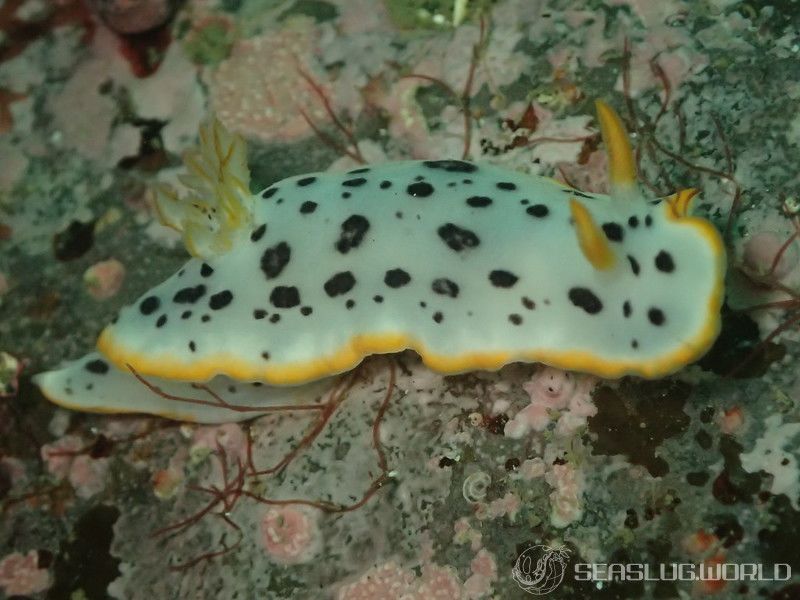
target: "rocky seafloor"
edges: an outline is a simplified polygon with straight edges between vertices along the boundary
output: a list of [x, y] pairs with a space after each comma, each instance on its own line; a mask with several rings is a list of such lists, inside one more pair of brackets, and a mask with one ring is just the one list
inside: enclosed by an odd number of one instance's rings
[[[800, 598], [800, 371], [797, 367], [800, 298], [800, 3], [709, 1], [409, 0], [230, 0], [150, 1], [3, 0], [0, 11], [0, 598], [339, 598], [527, 598], [544, 584], [520, 586], [512, 568], [540, 545], [560, 550], [565, 576], [549, 598]], [[497, 372], [444, 377], [426, 370], [413, 353], [371, 358], [354, 373], [318, 435], [311, 437], [317, 414], [273, 414], [242, 424], [191, 426], [153, 417], [80, 414], [52, 406], [31, 382], [32, 375], [90, 351], [100, 330], [120, 309], [178, 269], [188, 256], [176, 233], [157, 222], [151, 185], [178, 180], [182, 153], [195, 143], [199, 123], [211, 113], [248, 140], [253, 190], [295, 174], [410, 158], [465, 158], [561, 179], [585, 191], [606, 191], [606, 160], [594, 115], [596, 97], [616, 107], [633, 135], [643, 188], [659, 197], [690, 186], [702, 190], [695, 211], [711, 220], [724, 236], [729, 260], [721, 338], [705, 358], [664, 379], [608, 381], [539, 365], [510, 365]], [[588, 581], [575, 576], [578, 563], [672, 565], [761, 565], [759, 578], [641, 581], [633, 577]]]

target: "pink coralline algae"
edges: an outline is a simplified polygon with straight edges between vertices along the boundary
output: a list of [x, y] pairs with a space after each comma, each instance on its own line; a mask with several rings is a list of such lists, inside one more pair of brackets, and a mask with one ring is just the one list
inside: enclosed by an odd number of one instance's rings
[[[423, 566], [421, 581], [416, 591], [416, 595], [413, 595], [408, 598], [415, 600], [447, 600], [461, 598], [460, 589], [460, 585], [458, 579], [450, 568], [427, 564]], [[404, 596], [402, 600], [406, 600]]]
[[516, 474], [523, 480], [531, 480], [544, 475], [546, 471], [546, 466], [542, 458], [537, 457], [532, 459], [528, 459], [522, 462]]
[[[697, 51], [695, 41], [685, 28], [672, 26], [684, 10], [679, 1], [651, 2], [639, 0], [609, 0], [609, 4], [630, 6], [632, 12], [638, 20], [647, 25], [646, 35], [639, 39], [633, 38], [630, 48], [629, 66], [630, 82], [629, 92], [634, 97], [639, 96], [643, 91], [663, 86], [662, 77], [669, 82], [671, 89], [678, 89], [682, 81], [701, 70], [707, 62], [707, 57]], [[584, 42], [578, 47], [557, 47], [550, 51], [551, 65], [564, 66], [576, 59], [589, 68], [601, 67], [608, 52], [617, 53], [636, 26], [628, 22], [631, 18], [619, 11], [617, 19], [619, 24], [615, 33], [609, 36], [606, 16], [599, 11], [571, 10], [565, 12], [565, 22], [571, 29], [582, 29]], [[623, 79], [621, 73], [617, 80], [616, 89], [622, 91]]]
[[216, 426], [206, 426], [198, 427], [194, 433], [190, 452], [195, 455], [205, 454], [206, 451], [221, 451], [230, 459], [235, 461], [237, 457], [243, 462], [247, 457], [246, 436], [242, 428], [234, 423], [229, 423]]
[[85, 499], [89, 498], [101, 492], [105, 487], [105, 480], [109, 465], [108, 459], [104, 458], [94, 458], [85, 453], [75, 457], [72, 463], [69, 474], [69, 481], [75, 490], [78, 496]]
[[716, 420], [721, 432], [730, 435], [741, 433], [742, 429], [745, 425], [745, 416], [743, 411], [739, 406], [735, 406], [723, 411], [718, 415]]
[[497, 567], [496, 562], [492, 554], [482, 547], [470, 563], [472, 574], [464, 583], [464, 598], [475, 599], [484, 597], [490, 593], [492, 585], [497, 579]]
[[123, 264], [114, 258], [96, 263], [87, 269], [83, 277], [88, 293], [97, 300], [104, 300], [113, 297], [120, 289], [125, 277], [125, 268]]
[[[264, 141], [293, 140], [310, 134], [312, 130], [305, 118], [303, 112], [316, 124], [324, 123], [328, 117], [320, 98], [299, 73], [303, 72], [313, 76], [315, 61], [312, 52], [314, 29], [312, 25], [296, 24], [292, 27], [241, 41], [234, 46], [228, 59], [222, 62], [210, 78], [211, 101], [215, 114], [229, 130], [250, 137], [257, 137]], [[329, 86], [318, 81], [323, 92], [329, 93]]]
[[79, 437], [71, 435], [67, 435], [49, 444], [44, 445], [41, 450], [41, 457], [45, 462], [49, 473], [57, 479], [61, 480], [67, 477], [73, 460], [75, 455], [84, 445]]
[[499, 518], [507, 515], [509, 520], [513, 522], [521, 506], [521, 501], [519, 497], [512, 492], [507, 492], [504, 497], [493, 500], [488, 503], [480, 503], [476, 509], [476, 516], [479, 520]]
[[[52, 124], [57, 133], [54, 139], [66, 149], [74, 150], [82, 157], [109, 167], [116, 165], [123, 157], [136, 154], [139, 146], [140, 136], [131, 125], [119, 123], [118, 107], [111, 95], [102, 91], [108, 85], [137, 89], [132, 83], [136, 79], [129, 71], [128, 63], [119, 54], [117, 36], [104, 27], [99, 27], [86, 51], [86, 56], [73, 71], [71, 75], [58, 92], [47, 96], [47, 110], [52, 116]], [[138, 116], [149, 117], [149, 113]]]
[[78, 67], [57, 95], [50, 95], [49, 101], [54, 125], [62, 135], [63, 142], [68, 148], [89, 159], [106, 161], [109, 149], [109, 140], [116, 112], [114, 101], [110, 96], [100, 94], [98, 90], [102, 83], [109, 79], [111, 60], [98, 59], [87, 60]]
[[551, 523], [556, 527], [564, 527], [580, 519], [583, 514], [582, 495], [585, 488], [585, 479], [582, 472], [569, 463], [553, 465], [552, 469], [545, 476], [545, 481], [555, 488], [550, 495], [551, 511]]
[[580, 115], [557, 118], [555, 113], [534, 102], [533, 107], [536, 113], [537, 121], [536, 131], [530, 136], [528, 144], [534, 144], [530, 151], [529, 161], [541, 161], [547, 164], [557, 164], [563, 162], [571, 163], [577, 161], [582, 150], [584, 142], [594, 133], [588, 126], [591, 120], [590, 115]]
[[389, 600], [398, 600], [407, 593], [415, 580], [414, 575], [409, 571], [402, 569], [395, 564], [391, 562], [373, 568], [366, 572], [359, 580], [340, 589], [337, 595], [337, 600], [370, 600], [374, 598], [385, 598]]
[[268, 509], [260, 522], [260, 539], [268, 555], [274, 562], [284, 565], [301, 564], [309, 561], [318, 553], [321, 547], [321, 535], [317, 522], [317, 514], [306, 507], [291, 506], [287, 505]]
[[[196, 429], [189, 451], [191, 461], [200, 462], [208, 459], [211, 454], [216, 455], [216, 459], [210, 461], [212, 466], [206, 477], [206, 482], [216, 486], [225, 484], [224, 468], [235, 469], [237, 464], [244, 465], [247, 460], [247, 438], [241, 427], [233, 423], [229, 423], [217, 426], [203, 426]], [[165, 492], [170, 493], [168, 482], [162, 479], [155, 481], [157, 493]], [[171, 465], [173, 472], [168, 478], [178, 477], [178, 465]], [[159, 491], [158, 484], [167, 484], [167, 487]]]
[[552, 421], [556, 421], [556, 434], [568, 436], [587, 423], [586, 418], [596, 414], [596, 408], [591, 400], [591, 393], [597, 381], [594, 377], [576, 374], [550, 367], [545, 367], [538, 370], [528, 383], [522, 385], [530, 397], [531, 403], [516, 414], [505, 426], [505, 436], [519, 439], [531, 431], [543, 431]]
[[86, 499], [102, 491], [105, 487], [105, 481], [110, 461], [106, 458], [93, 458], [88, 453], [84, 453], [85, 444], [78, 436], [67, 435], [41, 448], [41, 455], [47, 466], [48, 471], [58, 480], [68, 479], [69, 483], [73, 486], [78, 497]]
[[16, 552], [5, 557], [0, 562], [0, 585], [7, 596], [36, 594], [47, 590], [51, 584], [51, 579], [48, 570], [39, 568], [37, 551], [32, 550], [25, 555]]
[[591, 153], [585, 163], [571, 162], [560, 162], [557, 166], [557, 178], [571, 187], [587, 192], [608, 193], [607, 179], [608, 165], [607, 153], [603, 151], [596, 151]]
[[406, 148], [407, 154], [413, 158], [429, 158], [431, 136], [424, 114], [416, 99], [416, 94], [421, 86], [420, 80], [415, 78], [403, 78], [393, 84], [390, 89], [383, 89], [379, 85], [368, 91], [371, 102], [389, 114], [393, 116], [389, 123], [389, 134], [395, 142], [401, 141]]
[[175, 468], [169, 468], [156, 471], [152, 478], [153, 489], [155, 496], [161, 499], [167, 499], [175, 496], [180, 489], [180, 485], [184, 480], [182, 472]]
[[454, 536], [453, 541], [457, 544], [464, 544], [469, 542], [470, 547], [473, 551], [477, 551], [482, 545], [482, 534], [471, 526], [470, 522], [468, 517], [462, 517], [455, 522], [454, 527]]
[[409, 570], [401, 568], [393, 562], [388, 562], [367, 571], [357, 582], [341, 587], [336, 596], [337, 600], [374, 600], [379, 598], [383, 600], [459, 600], [463, 597], [461, 583], [449, 568], [426, 564], [423, 568], [421, 577], [417, 577]]

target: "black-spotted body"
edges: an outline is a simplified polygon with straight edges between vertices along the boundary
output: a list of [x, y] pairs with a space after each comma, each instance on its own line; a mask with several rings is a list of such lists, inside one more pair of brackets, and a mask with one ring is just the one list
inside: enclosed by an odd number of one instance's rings
[[[124, 370], [128, 364], [140, 375], [190, 382], [221, 376], [279, 386], [300, 386], [349, 370], [370, 354], [414, 349], [430, 368], [445, 373], [497, 368], [514, 361], [539, 362], [613, 378], [628, 374], [652, 377], [666, 375], [704, 354], [718, 333], [725, 256], [719, 235], [707, 221], [687, 215], [691, 191], [660, 201], [645, 201], [630, 185], [632, 167], [629, 149], [614, 112], [600, 103], [601, 124], [612, 155], [613, 195], [585, 194], [551, 180], [460, 160], [410, 161], [361, 168], [345, 173], [318, 173], [288, 178], [250, 197], [241, 158], [199, 171], [209, 177], [193, 204], [165, 191], [158, 203], [163, 221], [183, 230], [189, 248], [197, 256], [166, 281], [147, 292], [102, 332], [97, 347], [112, 365]], [[78, 364], [41, 377], [40, 384], [56, 402], [80, 405], [63, 399], [63, 372], [82, 367]], [[203, 140], [218, 139], [217, 145], [201, 143], [200, 157], [210, 164], [226, 133], [208, 129]], [[210, 420], [198, 408], [194, 420]], [[175, 415], [149, 406], [147, 412]]]

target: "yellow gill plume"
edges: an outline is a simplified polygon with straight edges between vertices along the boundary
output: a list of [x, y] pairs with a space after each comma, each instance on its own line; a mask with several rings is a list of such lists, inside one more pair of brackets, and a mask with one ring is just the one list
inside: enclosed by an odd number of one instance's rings
[[611, 195], [617, 198], [627, 199], [638, 194], [636, 168], [635, 162], [630, 142], [624, 126], [619, 116], [614, 109], [601, 100], [596, 100], [595, 104], [603, 140], [606, 146], [609, 158], [609, 171], [608, 176]]
[[185, 246], [193, 256], [208, 258], [227, 252], [238, 233], [249, 229], [252, 223], [253, 199], [249, 189], [250, 175], [246, 160], [246, 143], [242, 137], [230, 132], [213, 116], [200, 126], [198, 146], [184, 153], [184, 162], [187, 172], [179, 176], [179, 180], [190, 191], [188, 195], [182, 196], [171, 186], [162, 183], [155, 186], [156, 207], [159, 218], [162, 223], [181, 232]]
[[614, 267], [616, 261], [615, 256], [603, 231], [597, 224], [586, 207], [575, 198], [570, 198], [570, 209], [580, 247], [583, 254], [593, 267], [598, 270], [608, 270]]

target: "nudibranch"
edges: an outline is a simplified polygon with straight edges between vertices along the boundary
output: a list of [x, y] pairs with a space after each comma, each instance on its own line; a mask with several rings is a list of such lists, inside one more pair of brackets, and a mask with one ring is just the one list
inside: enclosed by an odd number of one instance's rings
[[605, 103], [597, 102], [598, 120], [609, 155], [610, 195], [583, 193], [557, 181], [461, 160], [406, 161], [360, 168], [344, 173], [320, 173], [289, 177], [252, 196], [244, 141], [213, 120], [201, 127], [199, 147], [184, 158], [189, 173], [181, 180], [192, 192], [183, 198], [170, 187], [158, 188], [157, 207], [161, 222], [180, 231], [193, 258], [168, 279], [144, 294], [102, 331], [94, 354], [37, 377], [37, 383], [50, 400], [74, 409], [117, 412], [147, 412], [179, 419], [209, 422], [249, 418], [253, 413], [230, 413], [218, 405], [170, 400], [167, 395], [198, 397], [198, 381], [240, 406], [264, 407], [293, 403], [324, 387], [333, 376], [353, 368], [368, 355], [413, 349], [432, 370], [448, 374], [480, 369], [495, 370], [513, 361], [536, 362], [611, 378], [632, 375], [650, 378], [662, 377], [703, 356], [719, 333], [725, 264], [724, 244], [710, 222], [690, 214], [694, 190], [684, 190], [662, 199], [646, 199], [638, 189], [631, 145], [618, 115]]

